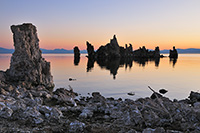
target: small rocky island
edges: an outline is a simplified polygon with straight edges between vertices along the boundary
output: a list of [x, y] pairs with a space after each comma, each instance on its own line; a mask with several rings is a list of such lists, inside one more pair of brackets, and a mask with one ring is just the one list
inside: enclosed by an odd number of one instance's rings
[[149, 58], [153, 59], [163, 57], [160, 54], [160, 52], [159, 47], [156, 47], [154, 51], [149, 50], [144, 47], [146, 46], [141, 47], [137, 50], [133, 51], [132, 44], [129, 44], [129, 47], [126, 43], [125, 46], [125, 48], [120, 46], [119, 45], [117, 39], [115, 34], [113, 37], [114, 38], [110, 40], [110, 43], [108, 43], [104, 46], [100, 46], [95, 53], [94, 48], [94, 46], [87, 41], [86, 43], [87, 47], [88, 57], [90, 59], [99, 60], [103, 60], [107, 59], [112, 60], [118, 58], [134, 58], [132, 59], [141, 58]]
[[95, 52], [94, 47], [94, 46], [87, 41], [87, 43], [86, 41], [88, 55], [86, 56], [88, 57], [87, 72], [91, 71], [94, 66], [94, 64], [96, 61], [98, 65], [102, 68], [108, 69], [113, 76], [113, 79], [116, 79], [117, 72], [119, 68], [125, 65], [125, 68], [127, 68], [127, 66], [132, 67], [132, 63], [133, 61], [143, 66], [149, 61], [151, 61], [155, 62], [155, 66], [158, 67], [159, 65], [160, 58], [164, 57], [164, 56], [160, 54], [160, 50], [158, 46], [154, 48], [156, 49], [154, 50], [147, 50], [145, 46], [141, 47], [138, 49], [133, 51], [133, 49], [132, 44], [129, 44], [129, 47], [126, 43], [125, 46], [126, 47], [119, 46], [116, 36], [115, 34], [113, 37], [113, 39], [110, 39], [110, 43], [107, 43], [104, 47], [103, 45], [99, 47]]
[[[194, 133], [200, 132], [200, 94], [196, 92], [191, 92], [189, 98], [182, 100], [170, 100], [169, 98], [165, 97], [153, 90], [153, 94], [151, 97], [136, 99], [138, 100], [106, 98], [98, 92], [93, 92], [91, 96], [77, 98], [78, 94], [74, 92], [70, 85], [69, 89], [59, 88], [55, 91], [51, 91], [54, 86], [53, 82], [53, 78], [50, 72], [50, 63], [43, 58], [39, 47], [39, 39], [38, 39], [35, 26], [31, 24], [21, 24], [23, 25], [10, 26], [13, 33], [15, 51], [12, 56], [10, 67], [6, 72], [0, 71], [0, 132], [75, 132], [98, 133], [111, 132], [146, 133], [175, 133], [187, 132]], [[115, 36], [108, 45], [102, 47], [97, 53], [93, 51], [91, 45], [90, 58], [93, 58], [94, 54], [97, 58], [102, 58], [102, 56], [109, 56], [117, 58], [120, 56], [128, 56], [132, 54], [131, 45], [122, 50], [125, 51], [124, 55], [120, 54], [121, 48], [118, 49], [116, 38]], [[157, 56], [157, 52], [153, 52], [151, 56]], [[110, 48], [117, 50], [116, 54], [113, 50], [108, 50]], [[79, 55], [77, 49], [74, 50], [77, 51], [77, 56]], [[142, 48], [143, 52], [146, 49]], [[109, 53], [112, 55], [107, 55]]]

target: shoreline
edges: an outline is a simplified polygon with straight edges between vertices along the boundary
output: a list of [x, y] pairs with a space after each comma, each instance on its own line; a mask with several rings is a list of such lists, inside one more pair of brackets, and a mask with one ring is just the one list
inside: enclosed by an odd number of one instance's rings
[[19, 85], [15, 86], [11, 84], [4, 84], [0, 77], [0, 93], [0, 114], [1, 132], [13, 132], [17, 131], [22, 132], [42, 132], [40, 131], [49, 132], [139, 132], [137, 133], [150, 131], [153, 132], [198, 132], [200, 128], [200, 102], [198, 102], [200, 94], [198, 93], [192, 93], [197, 95], [189, 98], [191, 99], [177, 100], [172, 101], [166, 97], [161, 97], [153, 99], [148, 97], [135, 100], [127, 99], [122, 100], [121, 98], [117, 99], [104, 97], [98, 92], [93, 92], [90, 97], [85, 97], [77, 98], [78, 94], [71, 89], [58, 88], [56, 91], [52, 92], [48, 90], [43, 86], [33, 87], [29, 89]]

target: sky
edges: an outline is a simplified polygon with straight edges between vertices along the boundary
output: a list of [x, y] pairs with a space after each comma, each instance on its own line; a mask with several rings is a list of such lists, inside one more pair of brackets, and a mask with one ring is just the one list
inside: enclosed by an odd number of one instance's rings
[[114, 34], [116, 35], [120, 46], [131, 43], [133, 45], [133, 49], [137, 49], [141, 46], [145, 46], [149, 49], [153, 49], [158, 45], [162, 51], [162, 49], [171, 49], [174, 45], [177, 48], [200, 48], [200, 0], [0, 0], [0, 47], [9, 48], [13, 48], [13, 39], [10, 27], [12, 25], [16, 25], [24, 23], [32, 23], [37, 27], [37, 31], [40, 41], [39, 43], [41, 48], [52, 49], [58, 48], [71, 49], [75, 46], [78, 46], [81, 50], [86, 49], [86, 41], [89, 41], [97, 50], [99, 46], [109, 43]]

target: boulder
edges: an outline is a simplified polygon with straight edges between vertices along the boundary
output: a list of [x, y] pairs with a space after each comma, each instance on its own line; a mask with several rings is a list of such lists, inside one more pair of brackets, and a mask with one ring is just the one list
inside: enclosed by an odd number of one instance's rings
[[80, 122], [76, 120], [76, 121], [70, 123], [69, 128], [69, 132], [74, 132], [72, 133], [77, 132], [83, 132], [83, 131], [85, 127], [85, 123]]
[[194, 104], [192, 103], [199, 102], [200, 100], [200, 93], [191, 91], [190, 94], [189, 98], [191, 103]]
[[15, 50], [11, 58], [10, 68], [6, 71], [7, 80], [11, 82], [27, 82], [32, 84], [32, 86], [42, 85], [46, 87], [46, 88], [50, 88], [52, 89], [54, 87], [53, 78], [50, 71], [50, 62], [48, 62], [43, 58], [42, 57], [41, 51], [39, 47], [39, 40], [37, 35], [37, 31], [35, 26], [29, 23], [25, 23], [21, 25], [13, 25], [11, 26], [11, 30], [13, 34], [14, 44]]
[[75, 101], [74, 99], [78, 94], [73, 92], [73, 90], [69, 90], [62, 88], [57, 89], [54, 93], [53, 91], [53, 102], [54, 100], [56, 104], [65, 104], [71, 106], [77, 106]]
[[5, 106], [6, 107], [3, 107], [0, 111], [0, 117], [5, 118], [10, 118], [12, 116], [13, 112], [14, 111], [10, 108]]

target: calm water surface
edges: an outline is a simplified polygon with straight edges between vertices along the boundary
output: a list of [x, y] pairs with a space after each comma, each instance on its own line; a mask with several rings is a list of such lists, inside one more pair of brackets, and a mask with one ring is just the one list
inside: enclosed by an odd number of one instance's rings
[[[163, 58], [158, 61], [127, 61], [127, 63], [120, 63], [120, 61], [110, 62], [109, 65], [95, 62], [94, 65], [90, 61], [88, 64], [88, 60], [82, 53], [80, 61], [78, 65], [74, 65], [74, 59], [72, 54], [44, 54], [43, 56], [46, 60], [51, 62], [51, 69], [54, 80], [56, 87], [54, 88], [63, 87], [68, 88], [69, 84], [75, 91], [84, 96], [86, 96], [90, 93], [96, 91], [100, 91], [102, 95], [106, 97], [123, 98], [137, 99], [137, 98], [150, 96], [153, 93], [147, 88], [150, 86], [157, 91], [161, 88], [166, 88], [169, 92], [165, 95], [171, 99], [182, 99], [188, 97], [191, 90], [196, 91], [200, 91], [200, 83], [199, 79], [200, 75], [200, 54], [179, 54], [179, 57], [177, 61], [170, 61], [169, 58]], [[9, 66], [11, 54], [0, 54], [0, 70], [6, 70]], [[128, 92], [135, 92], [134, 96], [127, 95]], [[77, 79], [75, 81], [69, 81], [69, 77]]]

